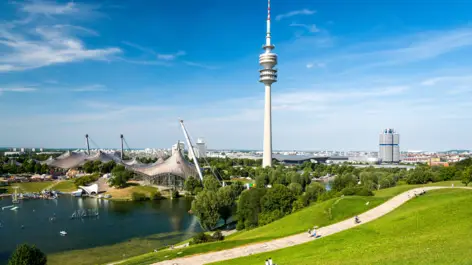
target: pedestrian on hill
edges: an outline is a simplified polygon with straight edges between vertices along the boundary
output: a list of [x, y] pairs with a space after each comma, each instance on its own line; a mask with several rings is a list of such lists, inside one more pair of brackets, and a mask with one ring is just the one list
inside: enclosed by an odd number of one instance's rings
[[266, 258], [265, 263], [265, 265], [269, 265], [269, 262]]
[[268, 262], [269, 260], [269, 265], [273, 265], [272, 259], [270, 257], [269, 259]]

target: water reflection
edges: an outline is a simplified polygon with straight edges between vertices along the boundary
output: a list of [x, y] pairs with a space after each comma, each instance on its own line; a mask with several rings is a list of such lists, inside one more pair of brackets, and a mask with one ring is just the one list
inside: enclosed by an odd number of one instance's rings
[[[162, 234], [169, 244], [176, 243], [190, 234], [201, 230], [195, 217], [189, 214], [190, 203], [187, 199], [167, 200], [135, 203], [131, 202], [116, 202], [86, 198], [77, 198], [65, 195], [56, 200], [32, 200], [20, 202], [18, 211], [5, 210], [0, 212], [0, 219], [3, 226], [0, 231], [0, 264], [5, 263], [9, 254], [17, 244], [24, 243], [34, 244], [47, 253], [51, 253], [69, 250], [86, 248], [117, 243], [136, 237], [141, 237], [153, 234]], [[70, 219], [73, 212], [80, 209], [85, 210], [94, 209], [99, 211], [99, 218]], [[11, 205], [11, 199], [7, 200], [0, 200], [0, 207]], [[69, 234], [63, 238], [59, 234], [63, 230]], [[56, 217], [52, 222], [51, 217]]]

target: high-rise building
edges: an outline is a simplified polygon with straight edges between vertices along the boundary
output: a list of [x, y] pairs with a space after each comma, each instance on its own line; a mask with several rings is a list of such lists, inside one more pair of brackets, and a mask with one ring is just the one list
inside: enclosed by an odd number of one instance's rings
[[265, 98], [264, 121], [264, 129], [263, 152], [263, 160], [262, 167], [272, 166], [272, 140], [271, 107], [271, 85], [275, 82], [277, 82], [277, 69], [274, 69], [274, 67], [277, 63], [277, 55], [271, 51], [276, 47], [271, 44], [270, 19], [270, 0], [268, 0], [268, 12], [267, 23], [266, 42], [263, 48], [266, 51], [259, 56], [259, 63], [264, 68], [260, 70], [260, 77], [259, 81], [265, 85]]
[[202, 158], [206, 157], [207, 147], [205, 142], [204, 139], [200, 138], [197, 139], [196, 147], [197, 155], [196, 153], [197, 158]]
[[384, 163], [400, 163], [399, 135], [393, 128], [389, 128], [384, 130], [379, 136], [379, 160]]

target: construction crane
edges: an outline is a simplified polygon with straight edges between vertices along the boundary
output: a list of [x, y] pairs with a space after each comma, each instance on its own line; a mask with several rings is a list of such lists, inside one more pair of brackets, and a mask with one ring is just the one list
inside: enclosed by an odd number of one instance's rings
[[200, 180], [203, 181], [203, 177], [200, 166], [199, 167], [198, 161], [195, 155], [194, 149], [188, 134], [183, 120], [180, 120], [181, 127], [184, 133], [187, 143], [190, 154], [192, 157], [193, 161], [195, 164]]

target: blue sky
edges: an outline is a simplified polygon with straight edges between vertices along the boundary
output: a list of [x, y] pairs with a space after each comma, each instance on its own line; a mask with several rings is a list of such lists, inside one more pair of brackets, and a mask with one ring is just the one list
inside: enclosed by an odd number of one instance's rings
[[[258, 56], [265, 39], [266, 0], [219, 1], [215, 0], [191, 1], [136, 1], [0, 1], [0, 11], [0, 146], [53, 147], [80, 147], [84, 145], [83, 136], [87, 132], [100, 147], [115, 147], [119, 145], [119, 134], [123, 133], [131, 147], [168, 147], [178, 140], [184, 139], [177, 120], [183, 118], [193, 138], [204, 137], [211, 148], [262, 149], [264, 86], [258, 82]], [[401, 133], [401, 150], [441, 150], [457, 148], [471, 148], [472, 88], [471, 84], [472, 28], [469, 11], [472, 6], [464, 1], [431, 1], [304, 1], [272, 0], [272, 39], [279, 57], [279, 82], [273, 85], [273, 149], [321, 150], [377, 150], [379, 132], [386, 127], [395, 128]]]

